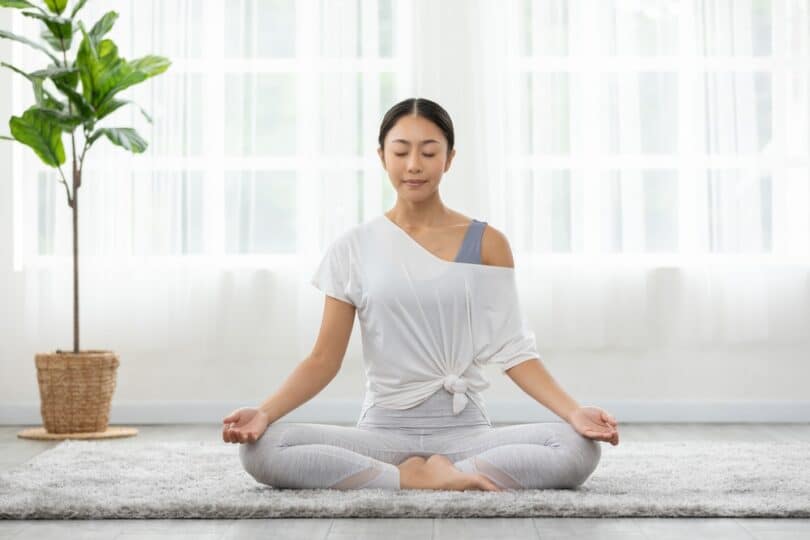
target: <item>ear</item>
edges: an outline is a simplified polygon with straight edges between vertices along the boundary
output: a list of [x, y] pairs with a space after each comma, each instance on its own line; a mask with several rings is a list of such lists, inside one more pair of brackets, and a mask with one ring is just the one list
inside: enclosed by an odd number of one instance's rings
[[447, 158], [446, 164], [445, 165], [444, 172], [448, 172], [447, 171], [450, 167], [452, 161], [456, 153], [456, 149], [454, 148], [450, 153]]
[[377, 151], [378, 155], [380, 158], [383, 168], [385, 169], [386, 167], [384, 159], [384, 152], [382, 148], [378, 148]]

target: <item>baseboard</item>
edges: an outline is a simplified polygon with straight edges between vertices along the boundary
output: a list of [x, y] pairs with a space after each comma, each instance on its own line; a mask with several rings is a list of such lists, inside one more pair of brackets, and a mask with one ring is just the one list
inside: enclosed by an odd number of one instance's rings
[[[594, 403], [579, 400], [581, 404], [598, 406], [610, 412], [622, 423], [810, 423], [810, 401], [613, 401], [605, 400]], [[237, 408], [256, 405], [229, 401], [173, 401], [121, 402], [113, 401], [110, 417], [110, 425], [145, 424], [220, 423], [222, 418]], [[283, 417], [280, 421], [355, 424], [361, 408], [361, 400], [336, 400], [322, 399], [307, 403]], [[496, 400], [486, 400], [488, 412], [494, 424], [562, 421], [557, 416], [539, 404], [524, 400]], [[40, 402], [0, 402], [0, 425], [41, 425]]]

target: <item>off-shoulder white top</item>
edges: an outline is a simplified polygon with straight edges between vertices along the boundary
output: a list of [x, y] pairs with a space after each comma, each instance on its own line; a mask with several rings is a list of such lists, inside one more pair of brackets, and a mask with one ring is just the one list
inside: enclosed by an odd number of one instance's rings
[[385, 215], [380, 215], [343, 233], [330, 245], [310, 282], [326, 294], [356, 307], [362, 335], [363, 359], [367, 382], [362, 414], [373, 405], [396, 409], [405, 409], [418, 405], [442, 387], [454, 394], [453, 415], [461, 412], [471, 398], [487, 414], [480, 392], [490, 386], [481, 369], [484, 364], [497, 364], [502, 372], [524, 361], [539, 358], [534, 332], [529, 329], [518, 298], [514, 268], [443, 260], [431, 253]]

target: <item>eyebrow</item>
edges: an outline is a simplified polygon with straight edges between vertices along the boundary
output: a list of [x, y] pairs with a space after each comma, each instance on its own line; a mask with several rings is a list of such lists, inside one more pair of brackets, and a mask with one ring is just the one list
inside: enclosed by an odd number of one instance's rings
[[[402, 139], [397, 139], [392, 141], [392, 143], [396, 142], [403, 143], [407, 145], [410, 145], [410, 141], [409, 141]], [[421, 142], [420, 144], [437, 143], [440, 141], [429, 139]]]

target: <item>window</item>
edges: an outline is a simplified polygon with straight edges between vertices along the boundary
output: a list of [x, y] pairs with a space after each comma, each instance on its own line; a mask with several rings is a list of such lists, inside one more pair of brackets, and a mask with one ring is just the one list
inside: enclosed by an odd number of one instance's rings
[[[169, 71], [130, 89], [127, 95], [153, 116], [150, 125], [135, 106], [119, 109], [104, 125], [135, 127], [150, 144], [146, 154], [133, 156], [102, 139], [88, 153], [82, 186], [79, 191], [81, 256], [149, 257], [153, 256], [238, 258], [291, 256], [322, 251], [335, 234], [392, 204], [395, 195], [375, 152], [381, 115], [397, 100], [408, 94], [410, 71], [407, 54], [407, 16], [397, 16], [404, 7], [391, 0], [261, 0], [136, 2], [116, 2], [119, 18], [110, 35], [126, 59], [157, 53], [173, 61]], [[72, 254], [71, 213], [57, 172], [43, 165], [29, 149], [15, 144], [15, 268]], [[15, 43], [13, 63], [34, 70], [46, 65], [42, 54]], [[34, 101], [27, 81], [15, 79], [13, 114], [18, 115]], [[38, 22], [15, 14], [12, 31], [27, 36], [39, 34]], [[79, 16], [89, 27], [110, 7], [90, 2]]]
[[586, 2], [521, 0], [511, 5], [508, 26], [518, 29], [509, 44], [510, 106], [507, 148], [511, 149], [504, 204], [521, 212], [505, 212], [508, 233], [517, 249], [543, 254], [694, 254], [705, 253], [769, 254], [808, 253], [808, 229], [803, 217], [810, 209], [808, 190], [808, 81], [807, 2], [759, 0], [732, 2], [663, 0]]

